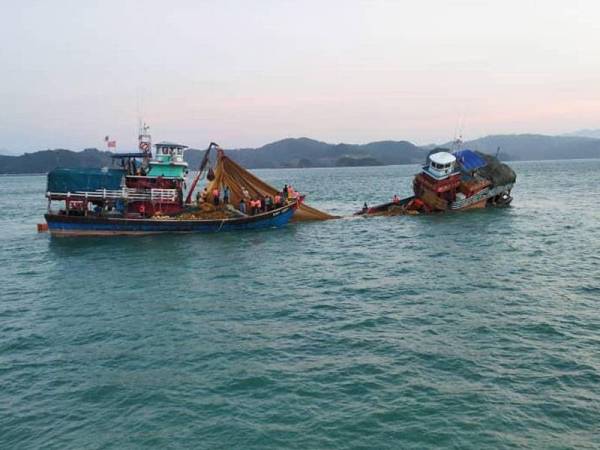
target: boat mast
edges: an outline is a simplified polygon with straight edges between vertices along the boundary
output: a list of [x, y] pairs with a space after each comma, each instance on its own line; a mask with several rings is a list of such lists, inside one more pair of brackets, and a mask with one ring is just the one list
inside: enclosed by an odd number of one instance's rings
[[151, 136], [149, 132], [150, 127], [145, 123], [140, 120], [138, 139], [138, 147], [140, 152], [144, 155], [142, 164], [145, 169], [148, 167], [149, 161], [152, 156], [151, 151]]

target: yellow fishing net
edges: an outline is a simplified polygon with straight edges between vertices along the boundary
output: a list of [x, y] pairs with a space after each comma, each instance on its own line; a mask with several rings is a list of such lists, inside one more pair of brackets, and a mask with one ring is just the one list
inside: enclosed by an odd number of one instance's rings
[[[255, 176], [219, 151], [216, 164], [214, 171], [215, 178], [208, 183], [207, 190], [209, 198], [214, 188], [222, 190], [224, 186], [228, 186], [230, 193], [229, 200], [232, 205], [238, 205], [240, 201], [244, 196], [244, 188], [248, 193], [251, 199], [258, 199], [267, 196], [274, 197], [279, 191]], [[326, 220], [339, 218], [309, 206], [303, 203], [299, 207], [294, 214], [292, 221]]]

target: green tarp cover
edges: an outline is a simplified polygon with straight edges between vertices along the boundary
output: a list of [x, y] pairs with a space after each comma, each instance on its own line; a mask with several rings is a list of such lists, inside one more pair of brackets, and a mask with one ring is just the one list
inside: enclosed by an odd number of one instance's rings
[[48, 173], [47, 178], [47, 191], [58, 193], [62, 193], [84, 191], [95, 191], [100, 189], [115, 190], [121, 189], [124, 181], [125, 171], [120, 169], [112, 169], [104, 168], [100, 169], [92, 168], [79, 169], [57, 168]]

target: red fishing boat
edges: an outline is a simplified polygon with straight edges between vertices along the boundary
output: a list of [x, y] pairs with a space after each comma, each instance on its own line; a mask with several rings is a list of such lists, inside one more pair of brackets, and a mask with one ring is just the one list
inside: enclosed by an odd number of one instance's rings
[[462, 150], [450, 152], [444, 150], [430, 153], [427, 163], [413, 180], [413, 196], [402, 199], [395, 197], [393, 201], [372, 207], [365, 206], [354, 215], [394, 215], [459, 211], [479, 208], [508, 206], [512, 200], [511, 191], [516, 180], [516, 174], [509, 166], [501, 162], [494, 156], [470, 150]]

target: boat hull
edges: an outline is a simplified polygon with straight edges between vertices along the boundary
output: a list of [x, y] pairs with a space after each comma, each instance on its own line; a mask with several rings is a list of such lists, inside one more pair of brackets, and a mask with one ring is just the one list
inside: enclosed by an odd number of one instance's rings
[[412, 196], [400, 200], [399, 202], [390, 202], [383, 204], [377, 205], [354, 213], [355, 216], [370, 216], [385, 215], [389, 215], [390, 209], [395, 208], [404, 208], [409, 202], [416, 197]]
[[45, 217], [51, 236], [104, 236], [127, 235], [142, 235], [172, 233], [209, 233], [248, 230], [257, 230], [282, 227], [288, 224], [293, 215], [297, 205], [293, 204], [281, 208], [253, 216], [215, 220], [140, 219], [122, 218], [113, 218], [90, 216], [71, 216], [55, 214], [46, 214]]
[[[475, 201], [462, 204], [455, 203], [448, 209], [444, 211], [436, 210], [429, 211], [429, 213], [454, 212], [465, 211], [475, 209], [480, 209], [493, 207], [498, 208], [509, 206], [513, 199], [509, 193], [512, 185], [508, 186], [502, 186], [483, 195], [476, 198]], [[409, 203], [417, 197], [412, 196], [403, 199], [397, 203], [392, 202], [374, 206], [354, 213], [357, 216], [384, 216], [393, 215], [416, 214], [421, 212], [407, 210], [406, 208]], [[508, 192], [507, 197], [493, 202], [491, 200], [497, 197], [499, 192], [504, 192]]]

